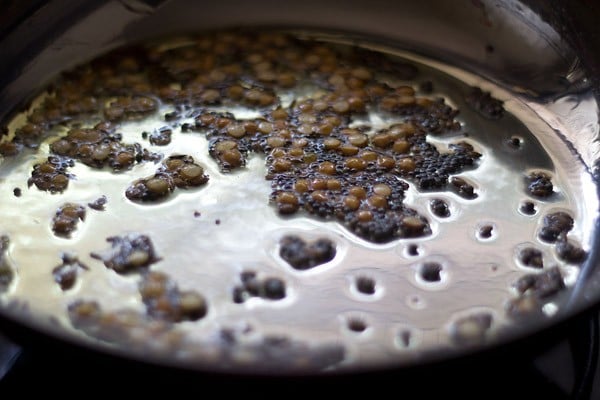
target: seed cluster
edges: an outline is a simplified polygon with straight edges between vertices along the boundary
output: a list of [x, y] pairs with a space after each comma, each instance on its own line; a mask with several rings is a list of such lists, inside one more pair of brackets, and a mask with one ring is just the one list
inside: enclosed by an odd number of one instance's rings
[[577, 264], [583, 262], [587, 257], [587, 252], [576, 243], [568, 237], [569, 232], [573, 229], [574, 222], [573, 217], [564, 211], [557, 211], [545, 215], [541, 227], [538, 232], [538, 237], [545, 242], [553, 244], [558, 258], [569, 263]]
[[104, 109], [104, 116], [110, 121], [117, 121], [125, 119], [140, 119], [156, 111], [158, 106], [158, 102], [152, 98], [144, 96], [120, 96], [110, 103], [108, 107]]
[[[442, 152], [426, 140], [427, 135], [439, 135], [460, 130], [460, 124], [455, 118], [459, 111], [446, 104], [444, 97], [432, 97], [431, 85], [410, 85], [392, 82], [416, 78], [419, 73], [416, 67], [384, 55], [356, 48], [345, 52], [334, 45], [273, 33], [240, 32], [209, 34], [172, 47], [134, 46], [115, 51], [65, 73], [46, 99], [31, 112], [26, 123], [15, 131], [12, 139], [0, 143], [2, 154], [14, 154], [24, 147], [33, 147], [58, 124], [70, 123], [73, 129], [50, 145], [51, 154], [66, 160], [76, 160], [94, 168], [109, 167], [116, 171], [129, 169], [137, 162], [158, 160], [161, 156], [147, 152], [139, 143], [125, 144], [116, 129], [124, 121], [144, 118], [167, 106], [174, 108], [163, 115], [168, 125], [141, 135], [159, 147], [172, 141], [178, 125], [182, 132], [196, 132], [207, 136], [210, 154], [225, 173], [244, 167], [251, 152], [264, 155], [272, 191], [270, 199], [280, 214], [287, 215], [303, 211], [318, 218], [335, 219], [361, 238], [376, 242], [385, 242], [398, 238], [425, 236], [431, 233], [428, 221], [403, 204], [408, 179], [422, 190], [447, 190], [458, 186], [448, 181], [450, 176], [475, 166], [479, 155], [468, 142], [453, 143]], [[66, 189], [69, 177], [63, 168], [58, 176], [43, 176], [35, 169], [32, 179], [40, 189], [56, 192]], [[170, 191], [171, 185], [152, 180], [160, 186], [156, 195], [146, 188], [147, 181], [143, 181], [130, 199], [150, 200]], [[214, 107], [250, 107], [260, 112], [261, 117], [249, 119], [236, 118], [232, 113], [210, 110]], [[390, 120], [389, 125], [376, 128], [354, 123], [370, 113], [378, 113]], [[458, 192], [468, 198], [475, 198], [469, 185], [459, 187]], [[91, 116], [102, 121], [92, 128], [80, 127]], [[291, 94], [296, 96], [291, 102], [281, 100]]]
[[527, 274], [518, 279], [513, 285], [519, 295], [507, 302], [506, 308], [508, 315], [514, 318], [520, 318], [529, 315], [533, 312], [540, 312], [541, 306], [544, 300], [556, 294], [565, 288], [563, 277], [559, 267], [553, 266], [542, 272]]
[[554, 266], [546, 270], [542, 273], [534, 274], [527, 274], [522, 277], [515, 283], [515, 287], [520, 294], [524, 294], [530, 291], [536, 293], [534, 294], [542, 298], [550, 296], [554, 294], [558, 291], [564, 288], [564, 284], [561, 271], [558, 267]]
[[479, 312], [456, 319], [450, 326], [450, 336], [455, 343], [459, 344], [482, 343], [485, 339], [486, 335], [490, 330], [493, 320], [492, 314], [485, 312]]
[[547, 198], [553, 194], [554, 188], [551, 178], [548, 174], [539, 171], [535, 171], [526, 176], [527, 193], [534, 197], [543, 198]]
[[286, 295], [286, 289], [285, 282], [279, 278], [273, 277], [267, 277], [260, 280], [255, 271], [248, 270], [241, 273], [241, 285], [236, 285], [233, 290], [233, 301], [236, 303], [242, 303], [251, 298], [252, 297], [257, 297], [270, 300], [278, 300], [283, 299]]
[[469, 182], [463, 178], [455, 176], [453, 176], [450, 180], [451, 185], [450, 188], [453, 192], [462, 197], [466, 199], [474, 199], [478, 197], [475, 188], [472, 183]]
[[[51, 155], [44, 162], [36, 164], [28, 181], [28, 186], [35, 185], [38, 189], [54, 193], [60, 193], [67, 189], [70, 180], [73, 176], [68, 172], [68, 168], [73, 167], [75, 159], [90, 167], [99, 169], [108, 166], [114, 171], [120, 171], [130, 169], [136, 162], [147, 161], [158, 161], [162, 156], [148, 151], [137, 144], [123, 144], [121, 134], [115, 132], [114, 126], [107, 122], [102, 122], [91, 128], [74, 128], [69, 131], [66, 136], [57, 139], [50, 144]], [[20, 136], [15, 136], [14, 141]]]
[[550, 213], [544, 216], [542, 226], [538, 233], [538, 237], [542, 240], [549, 243], [555, 243], [562, 237], [566, 236], [569, 231], [573, 229], [574, 223], [573, 217], [564, 211], [558, 211], [556, 212]]
[[580, 247], [579, 245], [568, 239], [563, 235], [558, 240], [555, 245], [555, 250], [558, 257], [560, 259], [563, 261], [574, 264], [579, 264], [583, 262], [587, 257], [587, 252]]
[[[131, 310], [103, 311], [98, 303], [94, 301], [76, 300], [69, 305], [68, 310], [70, 319], [74, 326], [87, 332], [93, 336], [104, 340], [125, 343], [131, 340], [136, 346], [145, 343], [134, 336], [135, 326], [150, 336], [156, 335], [156, 340], [165, 341], [164, 345], [170, 346], [172, 340], [178, 340], [179, 336], [171, 332], [170, 324], [185, 321], [193, 321], [203, 318], [208, 310], [208, 304], [204, 296], [194, 291], [182, 291], [168, 275], [162, 272], [148, 270], [150, 265], [160, 260], [156, 254], [151, 240], [147, 236], [133, 233], [125, 236], [106, 238], [113, 246], [103, 253], [91, 253], [92, 257], [103, 261], [106, 267], [114, 270], [118, 273], [139, 272], [141, 276], [138, 286], [142, 301], [146, 307], [146, 315]], [[79, 269], [87, 267], [79, 262], [75, 257], [64, 255], [62, 264], [53, 270], [54, 277], [64, 291], [73, 286]]]
[[280, 246], [279, 255], [294, 268], [300, 270], [304, 270], [312, 268], [330, 261], [335, 257], [336, 251], [335, 243], [326, 238], [320, 238], [313, 241], [309, 242], [296, 235], [286, 235], [280, 239]]
[[130, 309], [120, 309], [108, 311], [103, 310], [98, 302], [79, 299], [70, 303], [68, 307], [68, 315], [73, 326], [98, 339], [138, 348], [148, 346], [155, 350], [159, 347], [168, 350], [180, 347], [181, 333], [173, 330], [173, 324], [186, 321], [195, 321], [205, 317], [208, 311], [208, 304], [204, 296], [194, 291], [183, 291], [179, 289], [174, 281], [165, 273], [156, 271], [143, 271], [138, 287], [143, 302], [146, 307], [146, 313], [140, 312]]
[[[74, 176], [68, 172], [78, 162], [94, 169], [107, 169], [115, 173], [131, 170], [137, 163], [160, 162], [153, 175], [135, 180], [124, 192], [128, 200], [144, 204], [164, 199], [177, 190], [207, 185], [209, 177], [191, 155], [155, 154], [138, 143], [125, 143], [119, 129], [129, 121], [162, 115], [166, 124], [139, 134], [152, 146], [168, 146], [180, 135], [200, 135], [208, 141], [208, 152], [223, 174], [244, 170], [251, 156], [263, 156], [271, 192], [267, 200], [282, 217], [305, 215], [338, 222], [361, 239], [382, 244], [398, 238], [419, 238], [432, 233], [428, 219], [404, 203], [409, 184], [422, 192], [449, 191], [469, 201], [479, 197], [477, 184], [459, 174], [477, 166], [481, 155], [467, 139], [455, 140], [445, 148], [427, 141], [428, 137], [455, 134], [461, 131], [457, 110], [433, 94], [433, 83], [426, 81], [414, 86], [406, 83], [420, 74], [414, 66], [357, 47], [344, 52], [337, 46], [274, 33], [218, 32], [170, 46], [143, 45], [117, 50], [65, 73], [27, 117], [27, 121], [9, 135], [7, 128], [0, 133], [0, 155], [13, 156], [26, 148], [35, 149], [60, 125], [67, 132], [49, 142], [49, 157], [34, 165], [27, 184], [53, 194], [65, 191]], [[77, 300], [68, 309], [73, 325], [100, 339], [138, 344], [135, 328], [161, 340], [177, 342], [180, 338], [169, 329], [173, 323], [199, 320], [208, 314], [208, 301], [198, 292], [181, 290], [169, 275], [149, 268], [160, 260], [148, 235], [132, 234], [107, 238], [111, 248], [91, 255], [119, 274], [138, 273], [138, 288], [146, 313], [127, 310], [104, 312], [96, 301]], [[515, 317], [539, 309], [544, 300], [565, 288], [559, 267], [545, 267], [542, 251], [528, 246], [516, 255], [522, 265], [540, 270], [522, 277], [513, 284], [518, 295], [507, 303], [507, 312]], [[336, 259], [336, 242], [322, 237], [311, 241], [290, 233], [279, 240], [279, 256], [295, 270], [305, 271]], [[545, 216], [537, 238], [554, 246], [557, 258], [569, 263], [582, 262], [588, 254], [567, 237], [575, 222], [569, 213], [558, 211]], [[245, 270], [231, 292], [233, 303], [241, 304], [252, 298], [279, 300], [286, 298], [286, 281], [276, 277], [261, 277], [254, 270]], [[459, 342], [484, 339], [493, 322], [491, 314], [481, 313], [456, 320], [451, 328], [452, 339]], [[86, 215], [84, 206], [67, 202], [56, 211], [51, 227], [56, 236], [69, 237]], [[504, 114], [503, 103], [478, 87], [465, 94], [465, 102], [487, 119], [500, 119]], [[63, 254], [62, 263], [51, 270], [55, 281], [64, 292], [74, 287], [82, 270], [89, 269], [74, 256]], [[543, 202], [555, 192], [550, 174], [535, 170], [524, 177], [526, 194]], [[8, 237], [0, 237], [0, 293], [7, 290], [16, 273], [7, 261]], [[445, 278], [444, 265], [435, 261], [421, 263], [418, 278], [433, 285]], [[428, 208], [438, 219], [451, 217], [449, 202], [433, 197]], [[367, 296], [376, 293], [376, 280], [362, 275], [355, 280], [356, 291]], [[360, 317], [348, 320], [348, 329], [360, 333], [369, 326]], [[495, 237], [494, 225], [483, 225], [477, 231], [479, 240]], [[104, 210], [107, 200], [103, 195], [87, 205], [94, 210]], [[535, 204], [528, 200], [519, 207], [524, 215], [536, 214]], [[515, 136], [504, 144], [515, 151], [523, 146], [522, 139]], [[420, 248], [414, 243], [405, 250], [409, 256], [420, 256]], [[252, 111], [253, 117], [240, 117], [236, 110]]]
[[[542, 251], [532, 247], [527, 247], [520, 250], [517, 256], [522, 265], [542, 270], [537, 273], [527, 274], [518, 279], [513, 285], [519, 295], [506, 302], [506, 313], [513, 318], [523, 318], [535, 313], [541, 313], [541, 306], [546, 299], [554, 295], [565, 288], [562, 272], [558, 266], [554, 265], [547, 268], [544, 264]], [[542, 221], [542, 225], [538, 231], [538, 238], [546, 243], [553, 244], [557, 257], [562, 261], [575, 264], [583, 262], [587, 256], [587, 252], [580, 247], [567, 236], [574, 226], [573, 216], [564, 211], [555, 211], [545, 215]], [[528, 215], [535, 211], [534, 204], [527, 201], [521, 208]], [[535, 174], [544, 180], [545, 174]]]
[[69, 304], [68, 309], [69, 318], [73, 326], [93, 337], [111, 343], [115, 343], [132, 350], [153, 351], [160, 349], [171, 349], [176, 348], [180, 345], [182, 337], [181, 333], [173, 330], [173, 324], [167, 321], [152, 318], [143, 313], [129, 309], [103, 310], [98, 301], [88, 300], [77, 300]]
[[108, 237], [106, 240], [111, 244], [111, 248], [101, 253], [92, 253], [91, 256], [102, 261], [106, 267], [115, 271], [121, 274], [132, 272], [138, 272], [142, 271], [154, 263], [161, 261], [155, 252], [154, 247], [149, 237], [145, 235], [134, 233], [128, 235]]
[[77, 160], [90, 167], [95, 168], [109, 167], [114, 171], [129, 170], [135, 163], [143, 161], [158, 161], [161, 156], [142, 148], [140, 144], [123, 144], [121, 133], [117, 133], [114, 125], [108, 122], [100, 122], [92, 128], [72, 128], [67, 135], [56, 140], [50, 145], [51, 152], [62, 157]]
[[165, 160], [154, 175], [147, 178], [139, 179], [126, 189], [126, 197], [134, 201], [154, 201], [166, 197], [177, 188], [183, 189], [191, 187], [197, 187], [206, 184], [210, 178], [205, 173], [203, 167], [197, 164], [191, 156], [182, 155], [180, 156], [171, 156]]
[[491, 92], [484, 91], [478, 87], [473, 87], [469, 93], [465, 97], [466, 103], [486, 118], [493, 119], [500, 119], [504, 114], [503, 102], [491, 96]]
[[164, 127], [154, 131], [149, 137], [149, 142], [154, 145], [165, 146], [171, 143], [172, 130], [168, 127]]
[[208, 306], [204, 297], [198, 293], [191, 291], [182, 291], [177, 287], [176, 283], [165, 274], [161, 272], [153, 271], [145, 273], [142, 280], [139, 285], [139, 290], [148, 315], [154, 319], [159, 319], [172, 322], [191, 321], [198, 320], [206, 315]]
[[74, 164], [72, 160], [56, 156], [49, 156], [45, 162], [34, 165], [32, 175], [28, 180], [28, 187], [35, 185], [38, 189], [52, 193], [60, 193], [67, 189], [69, 183], [69, 179], [73, 176], [67, 171], [68, 168], [73, 166]]

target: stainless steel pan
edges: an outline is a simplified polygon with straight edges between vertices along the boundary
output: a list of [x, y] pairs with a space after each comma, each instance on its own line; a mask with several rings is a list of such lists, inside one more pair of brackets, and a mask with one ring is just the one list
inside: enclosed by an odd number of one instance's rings
[[[214, 2], [166, 1], [49, 2], [40, 2], [28, 9], [13, 11], [13, 20], [18, 20], [3, 32], [1, 45], [5, 62], [0, 67], [0, 117], [8, 118], [31, 100], [38, 91], [60, 72], [120, 45], [161, 36], [233, 27], [267, 27], [319, 33], [328, 37], [371, 43], [379, 47], [397, 49], [419, 61], [446, 63], [478, 78], [475, 82], [490, 82], [526, 105], [547, 125], [542, 129], [553, 134], [544, 143], [557, 143], [562, 161], [577, 160], [574, 174], [583, 195], [576, 204], [587, 218], [581, 225], [589, 256], [579, 268], [576, 282], [569, 283], [558, 311], [491, 340], [471, 346], [433, 347], [433, 351], [410, 347], [402, 356], [394, 355], [352, 366], [349, 371], [376, 371], [426, 366], [503, 350], [522, 343], [543, 342], [542, 337], [551, 338], [576, 318], [596, 308], [600, 299], [600, 277], [597, 267], [597, 178], [600, 83], [600, 33], [597, 27], [600, 9], [591, 2], [571, 1], [558, 5], [548, 2], [526, 1], [470, 1], [450, 2], [431, 0], [418, 2], [388, 1], [348, 1], [342, 5], [334, 1], [307, 1], [288, 4], [265, 0], [249, 2], [230, 0]], [[328, 375], [330, 366], [340, 362], [339, 346], [267, 348], [250, 348], [252, 362], [246, 365], [242, 359], [226, 365], [219, 359], [190, 363], [177, 357], [131, 352], [127, 349], [108, 347], [68, 333], [14, 305], [0, 302], [2, 321], [18, 340], [38, 335], [101, 354], [163, 366], [203, 372], [230, 372], [254, 375]], [[215, 346], [234, 346], [231, 342], [223, 341]], [[307, 364], [293, 364], [293, 360], [304, 360]], [[296, 370], [289, 365], [305, 365]]]

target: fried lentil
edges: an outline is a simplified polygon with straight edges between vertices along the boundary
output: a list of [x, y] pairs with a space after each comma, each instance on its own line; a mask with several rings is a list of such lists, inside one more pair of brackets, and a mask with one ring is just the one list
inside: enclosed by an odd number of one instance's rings
[[506, 314], [510, 317], [514, 319], [523, 319], [530, 318], [534, 314], [541, 314], [542, 308], [543, 303], [534, 295], [524, 295], [516, 297], [510, 299], [506, 302], [505, 307]]
[[125, 145], [122, 141], [122, 135], [116, 132], [115, 125], [103, 121], [92, 128], [72, 128], [67, 135], [56, 140], [50, 144], [50, 152], [69, 160], [77, 160], [90, 167], [99, 169], [107, 166], [116, 171], [126, 170], [132, 167], [136, 162], [145, 161], [157, 161], [161, 157], [144, 149], [137, 143]]
[[61, 157], [53, 156], [49, 156], [45, 162], [34, 165], [31, 177], [27, 181], [28, 187], [35, 185], [38, 189], [52, 193], [61, 193], [67, 189], [69, 181], [73, 176], [67, 171], [69, 167], [73, 166], [72, 161]]
[[477, 343], [481, 343], [490, 329], [493, 321], [493, 316], [489, 313], [485, 312], [481, 312], [462, 317], [452, 322], [450, 326], [450, 335], [453, 341], [460, 344]]
[[[213, 112], [203, 106], [251, 104], [263, 117], [249, 120], [223, 116], [204, 126], [198, 123], [181, 125], [181, 132], [199, 132], [209, 139], [212, 156], [226, 173], [244, 166], [251, 153], [264, 154], [268, 167], [267, 179], [273, 184], [272, 197], [281, 215], [304, 212], [321, 219], [336, 219], [362, 238], [377, 242], [386, 242], [397, 238], [422, 236], [430, 233], [427, 220], [403, 205], [406, 182], [415, 183], [418, 190], [454, 190], [449, 177], [475, 165], [479, 155], [461, 144], [442, 154], [427, 144], [426, 137], [459, 129], [455, 111], [441, 99], [423, 95], [433, 90], [424, 83], [417, 90], [409, 85], [389, 86], [378, 80], [379, 71], [402, 71], [412, 79], [418, 71], [412, 66], [383, 64], [370, 60], [370, 68], [357, 67], [333, 51], [318, 51], [309, 43], [299, 49], [287, 42], [285, 47], [296, 53], [294, 57], [282, 57], [285, 53], [276, 47], [252, 47], [252, 55], [231, 39], [197, 49], [192, 46], [120, 60], [119, 67], [108, 65], [106, 77], [87, 85], [74, 85], [82, 76], [73, 75], [68, 86], [80, 87], [86, 101], [77, 107], [77, 101], [66, 102], [59, 108], [47, 101], [39, 112], [32, 113], [29, 126], [20, 128], [17, 141], [1, 143], [0, 152], [16, 154], [29, 139], [43, 137], [49, 128], [66, 117], [86, 112], [96, 112], [118, 123], [122, 120], [140, 118], [145, 111], [127, 110], [121, 99], [132, 93], [131, 99], [145, 97], [153, 102], [174, 105], [176, 110], [163, 115], [167, 122]], [[369, 128], [361, 129], [349, 127], [367, 108], [400, 115], [411, 128], [404, 131], [390, 128], [375, 134]], [[303, 71], [310, 71], [310, 78], [324, 95], [285, 107], [278, 103], [277, 90], [304, 81], [308, 75]], [[81, 154], [69, 158], [96, 164], [110, 156], [105, 140], [93, 146], [81, 146]], [[121, 162], [116, 170], [129, 168], [133, 164], [147, 159], [147, 153], [134, 145], [133, 151], [120, 152]], [[165, 192], [165, 181], [160, 179], [145, 186], [157, 193]], [[69, 152], [70, 142], [56, 144], [52, 150], [54, 155]], [[148, 255], [141, 252], [129, 257], [136, 263], [143, 263]], [[150, 138], [153, 145], [167, 144], [174, 131], [169, 131], [169, 139]], [[366, 329], [364, 321], [349, 324], [358, 331]], [[567, 242], [559, 236], [556, 240], [556, 251]], [[417, 245], [410, 245], [408, 254], [419, 255]], [[62, 94], [70, 93], [70, 101], [76, 90], [62, 88]], [[222, 142], [228, 143], [218, 152], [211, 149]], [[481, 107], [491, 116], [498, 112], [489, 107]], [[193, 165], [184, 176], [197, 176]], [[350, 192], [350, 187], [361, 187], [363, 194]], [[272, 283], [276, 294], [280, 282], [275, 279]], [[119, 99], [107, 105], [107, 95]], [[192, 296], [183, 303], [194, 304], [196, 299]], [[253, 283], [249, 292], [260, 292]], [[392, 222], [386, 224], [382, 220], [389, 217]], [[145, 71], [146, 65], [157, 70]], [[462, 195], [469, 195], [468, 186]], [[455, 185], [458, 191], [466, 188]]]
[[76, 230], [79, 221], [84, 221], [86, 213], [85, 207], [79, 204], [71, 203], [65, 203], [56, 211], [52, 221], [52, 229], [55, 235], [58, 236], [68, 238], [71, 236], [72, 232]]
[[521, 277], [514, 283], [514, 287], [520, 295], [533, 295], [540, 299], [545, 299], [555, 294], [566, 287], [560, 270], [557, 266], [553, 266], [538, 273], [527, 274]]
[[170, 322], [193, 321], [203, 318], [206, 314], [208, 310], [208, 305], [206, 299], [201, 294], [191, 291], [180, 291], [175, 282], [162, 272], [150, 271], [143, 275], [143, 278], [139, 285], [139, 290], [148, 315], [154, 319], [166, 320]]
[[[104, 311], [98, 302], [80, 299], [70, 303], [68, 307], [68, 316], [73, 326], [91, 336], [100, 340], [125, 346], [136, 351], [150, 351], [158, 347], [166, 349], [175, 349], [181, 344], [181, 333], [173, 330], [173, 324], [168, 321], [153, 318], [145, 314], [129, 309], [121, 309], [113, 311]], [[144, 337], [139, 337], [141, 332]]]
[[89, 207], [97, 211], [104, 211], [108, 200], [107, 201], [107, 196], [103, 195], [98, 198], [92, 202], [88, 203], [88, 207]]
[[168, 128], [164, 127], [154, 131], [149, 137], [150, 144], [161, 146], [165, 146], [171, 143], [172, 130]]
[[100, 253], [96, 252], [90, 253], [91, 257], [102, 261], [107, 268], [111, 269], [120, 274], [132, 272], [136, 272], [147, 269], [150, 265], [162, 260], [155, 252], [154, 247], [149, 237], [145, 235], [133, 233], [122, 236], [113, 236], [106, 239], [107, 242], [111, 243], [111, 248]]
[[62, 253], [62, 263], [59, 265], [53, 268], [52, 273], [54, 280], [60, 287], [64, 291], [71, 289], [75, 284], [80, 270], [87, 270], [89, 269], [85, 264], [81, 263], [75, 255], [66, 253]]
[[208, 175], [204, 173], [204, 168], [195, 162], [192, 156], [182, 155], [168, 157], [161, 165], [153, 176], [137, 180], [127, 188], [125, 194], [127, 198], [133, 201], [148, 202], [154, 201], [165, 198], [177, 188], [184, 189], [201, 186], [207, 183], [209, 179]]
[[139, 119], [157, 110], [158, 103], [149, 97], [139, 96], [132, 97], [128, 96], [126, 97], [119, 97], [110, 103], [108, 107], [104, 111], [104, 116], [110, 121], [116, 121], [124, 119]]

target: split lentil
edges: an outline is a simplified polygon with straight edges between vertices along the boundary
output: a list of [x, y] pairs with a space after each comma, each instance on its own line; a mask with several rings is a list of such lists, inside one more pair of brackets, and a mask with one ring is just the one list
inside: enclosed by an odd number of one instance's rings
[[81, 205], [72, 203], [66, 203], [57, 210], [52, 221], [52, 229], [55, 235], [67, 238], [71, 236], [72, 232], [76, 230], [79, 221], [84, 221], [86, 213], [85, 207]]
[[79, 261], [77, 257], [74, 254], [62, 253], [62, 263], [52, 269], [52, 274], [55, 281], [63, 291], [71, 289], [75, 284], [80, 270], [89, 270], [89, 267]]
[[154, 175], [150, 177], [138, 180], [126, 189], [126, 197], [134, 201], [140, 201], [145, 202], [158, 200], [166, 197], [177, 188], [183, 189], [202, 186], [208, 182], [209, 178], [205, 173], [203, 167], [197, 164], [191, 156], [183, 155], [178, 156], [172, 156], [165, 160]]
[[540, 299], [546, 298], [553, 295], [565, 287], [561, 271], [557, 266], [553, 266], [538, 273], [534, 273], [525, 275], [520, 278], [514, 283], [514, 287], [521, 296], [526, 295], [532, 295]]
[[148, 315], [154, 319], [159, 319], [171, 322], [192, 321], [202, 318], [207, 314], [208, 306], [206, 299], [200, 294], [193, 291], [181, 291], [174, 282], [165, 273], [154, 271], [149, 271], [143, 275], [143, 278], [139, 285], [139, 290]]
[[88, 207], [98, 211], [104, 211], [108, 200], [107, 201], [107, 196], [103, 195], [98, 198], [92, 202], [88, 203]]
[[107, 242], [111, 243], [111, 248], [105, 251], [91, 253], [92, 257], [102, 261], [106, 267], [113, 270], [118, 273], [122, 274], [132, 272], [138, 272], [161, 260], [155, 252], [153, 244], [149, 237], [145, 235], [132, 233], [124, 236], [115, 236], [107, 238]]

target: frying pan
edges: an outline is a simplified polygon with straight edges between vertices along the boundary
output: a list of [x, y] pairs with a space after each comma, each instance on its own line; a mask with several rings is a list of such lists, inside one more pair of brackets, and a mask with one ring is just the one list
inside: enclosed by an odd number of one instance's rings
[[[432, 0], [418, 2], [350, 1], [341, 6], [335, 1], [307, 1], [283, 5], [279, 2], [264, 0], [249, 2], [230, 0], [210, 3], [181, 0], [162, 1], [35, 2], [7, 9], [12, 23], [5, 24], [1, 46], [5, 60], [12, 60], [0, 66], [0, 118], [7, 118], [30, 100], [37, 90], [60, 72], [122, 44], [165, 35], [228, 27], [252, 27], [256, 26], [313, 30], [355, 38], [367, 38], [372, 42], [401, 49], [429, 58], [449, 62], [517, 92], [525, 98], [530, 97], [551, 105], [549, 121], [565, 128], [555, 130], [586, 168], [592, 179], [592, 192], [596, 194], [598, 146], [598, 101], [600, 97], [600, 35], [597, 24], [600, 8], [591, 1], [570, 1], [560, 3], [529, 1], [463, 1], [456, 3]], [[439, 350], [395, 363], [371, 366], [359, 371], [368, 373], [415, 372], [436, 373], [441, 364], [454, 366], [477, 365], [513, 354], [530, 353], [562, 337], [574, 323], [596, 311], [600, 296], [597, 246], [592, 245], [575, 284], [568, 289], [566, 304], [556, 315], [498, 340], [473, 346]], [[133, 363], [189, 374], [235, 373], [237, 377], [296, 376], [320, 378], [323, 371], [303, 370], [299, 373], [273, 368], [250, 370], [222, 370], [218, 365], [204, 364], [193, 366], [163, 357], [144, 354], [131, 354], [123, 349], [107, 348], [66, 334], [44, 321], [39, 321], [9, 307], [0, 308], [2, 331], [17, 342], [53, 350], [53, 356], [77, 350], [110, 362]], [[597, 243], [596, 210], [588, 210], [594, 221], [589, 222], [591, 243]], [[577, 103], [561, 100], [578, 99]]]

